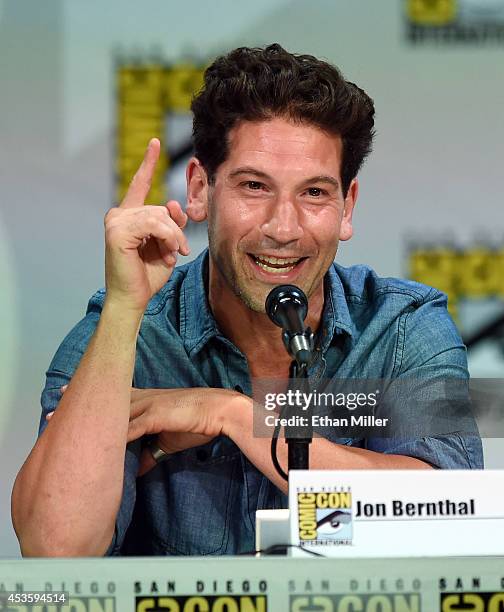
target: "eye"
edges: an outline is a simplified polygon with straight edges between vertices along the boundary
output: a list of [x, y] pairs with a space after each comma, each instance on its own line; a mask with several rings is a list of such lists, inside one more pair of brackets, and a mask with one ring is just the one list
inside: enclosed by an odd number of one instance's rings
[[318, 197], [324, 194], [325, 192], [320, 188], [312, 187], [307, 190], [307, 191], [310, 196], [314, 197]]
[[245, 181], [247, 182], [243, 183], [245, 186], [252, 190], [259, 190], [261, 189], [263, 185], [261, 182], [255, 181]]

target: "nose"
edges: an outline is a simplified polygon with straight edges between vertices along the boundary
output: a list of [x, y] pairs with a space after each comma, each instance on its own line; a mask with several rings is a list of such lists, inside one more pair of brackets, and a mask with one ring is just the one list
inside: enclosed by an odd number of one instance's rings
[[303, 234], [303, 229], [301, 223], [300, 211], [295, 201], [288, 197], [279, 197], [276, 201], [271, 203], [267, 211], [266, 218], [261, 227], [262, 233], [269, 238], [280, 244], [286, 244], [300, 239]]

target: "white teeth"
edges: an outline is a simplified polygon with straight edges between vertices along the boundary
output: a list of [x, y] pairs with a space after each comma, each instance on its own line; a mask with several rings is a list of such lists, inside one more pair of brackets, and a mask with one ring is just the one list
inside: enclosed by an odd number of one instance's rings
[[262, 268], [262, 269], [271, 273], [285, 273], [290, 271], [296, 266], [285, 266], [281, 268], [275, 268], [268, 266], [260, 261], [256, 259], [256, 262], [258, 266]]
[[301, 259], [299, 258], [281, 258], [262, 256], [255, 256], [256, 261], [266, 262], [267, 263], [284, 265], [295, 264]]
[[281, 258], [259, 255], [253, 255], [255, 263], [264, 270], [270, 273], [280, 274], [284, 274], [291, 271], [301, 260], [303, 258]]

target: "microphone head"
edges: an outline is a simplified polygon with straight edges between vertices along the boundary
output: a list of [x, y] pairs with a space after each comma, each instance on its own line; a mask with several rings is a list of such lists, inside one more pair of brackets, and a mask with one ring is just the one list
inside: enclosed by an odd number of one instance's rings
[[265, 306], [266, 312], [273, 323], [279, 327], [285, 328], [285, 317], [287, 312], [293, 309], [300, 315], [302, 322], [306, 318], [308, 310], [308, 301], [304, 292], [299, 288], [293, 285], [286, 284], [278, 286], [271, 290], [266, 299]]

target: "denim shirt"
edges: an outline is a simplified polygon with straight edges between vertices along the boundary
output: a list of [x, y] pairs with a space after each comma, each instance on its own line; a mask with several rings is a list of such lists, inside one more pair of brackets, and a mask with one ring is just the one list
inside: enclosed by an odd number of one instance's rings
[[[125, 457], [124, 490], [113, 539], [107, 555], [198, 555], [235, 554], [254, 549], [256, 509], [287, 507], [287, 497], [253, 466], [229, 438], [219, 437], [204, 445], [174, 454], [137, 479], [142, 440], [128, 444]], [[426, 377], [445, 376], [464, 379], [468, 378], [465, 348], [446, 309], [446, 297], [437, 290], [409, 281], [379, 277], [366, 266], [342, 267], [334, 263], [327, 272], [324, 283], [325, 300], [318, 340], [318, 358], [309, 374], [329, 378], [377, 378], [396, 379], [412, 373]], [[207, 296], [208, 254], [206, 249], [195, 261], [175, 269], [169, 281], [150, 301], [144, 315], [137, 342], [133, 386], [140, 388], [216, 387], [241, 390], [248, 395], [252, 394], [251, 380], [246, 357], [220, 332], [210, 309]], [[342, 440], [338, 442], [386, 453], [406, 455], [423, 460], [438, 468], [483, 468], [482, 444], [478, 435], [467, 437], [454, 435], [401, 440], [383, 438]], [[60, 398], [60, 387], [70, 381], [98, 323], [106, 292], [100, 289], [90, 300], [86, 315], [64, 339], [49, 368], [42, 398], [41, 434], [46, 424], [45, 415], [56, 408]]]

